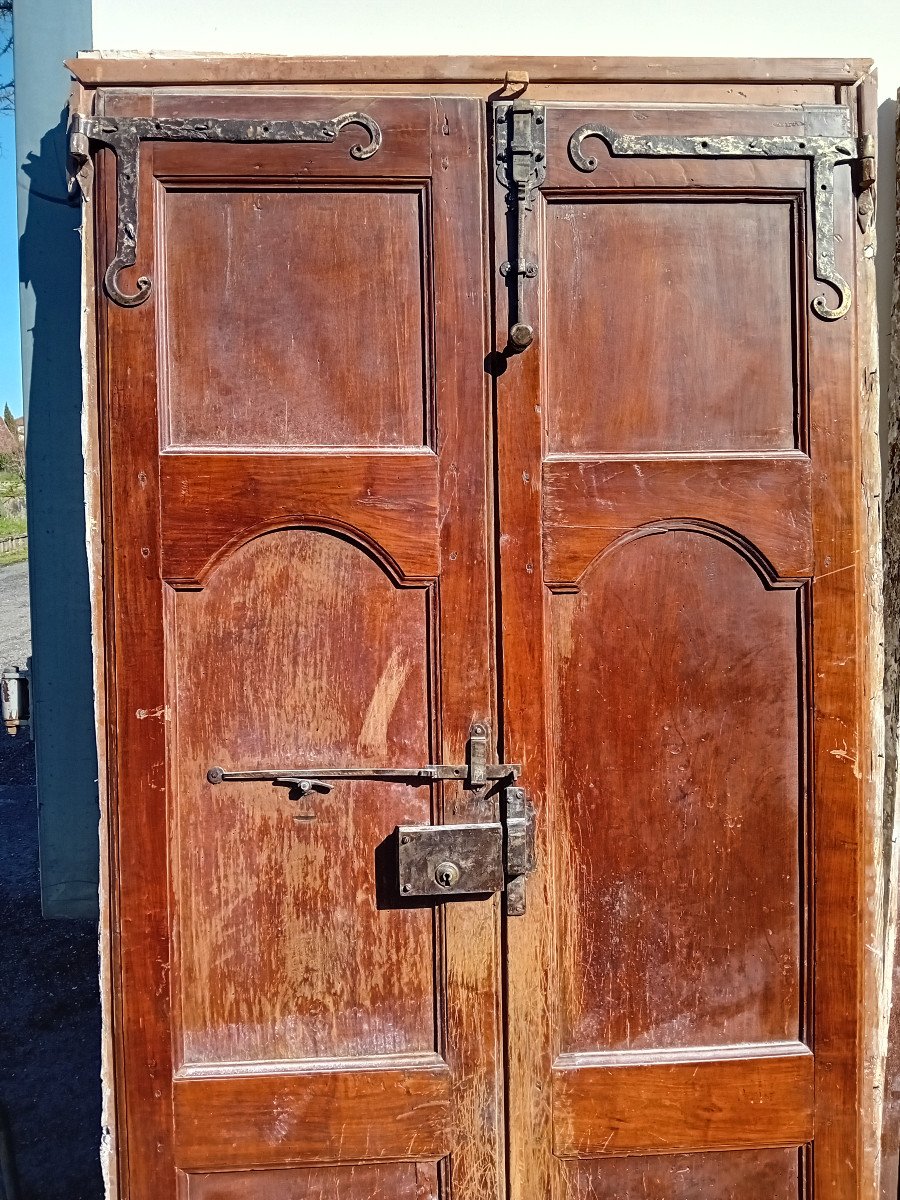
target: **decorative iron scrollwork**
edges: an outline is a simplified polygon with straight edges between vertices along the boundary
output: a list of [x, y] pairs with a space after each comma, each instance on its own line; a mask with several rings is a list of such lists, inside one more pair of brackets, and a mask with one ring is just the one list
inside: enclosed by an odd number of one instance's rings
[[585, 124], [575, 130], [569, 141], [569, 155], [575, 167], [584, 172], [594, 171], [598, 164], [597, 158], [584, 153], [582, 146], [586, 138], [599, 137], [614, 156], [719, 158], [724, 157], [751, 158], [805, 158], [811, 160], [814, 210], [815, 278], [831, 285], [841, 298], [836, 308], [829, 308], [825, 296], [819, 295], [813, 299], [812, 306], [817, 315], [826, 320], [835, 320], [846, 315], [853, 297], [850, 286], [837, 271], [835, 264], [834, 187], [833, 174], [835, 165], [857, 160], [860, 150], [852, 137], [809, 136], [805, 137], [763, 136], [682, 136], [622, 134], [602, 124]]
[[115, 254], [104, 275], [105, 290], [112, 301], [124, 307], [135, 307], [145, 302], [151, 291], [151, 280], [145, 275], [138, 277], [136, 293], [127, 293], [118, 285], [121, 272], [135, 265], [138, 227], [139, 150], [142, 141], [191, 141], [233, 143], [333, 143], [345, 127], [356, 126], [364, 130], [369, 139], [367, 143], [359, 142], [349, 147], [349, 156], [360, 161], [372, 157], [382, 145], [382, 131], [374, 119], [363, 112], [351, 112], [321, 121], [257, 120], [242, 118], [178, 118], [75, 116], [70, 133], [70, 151], [75, 162], [84, 162], [89, 156], [91, 143], [111, 147], [117, 159], [117, 229]]

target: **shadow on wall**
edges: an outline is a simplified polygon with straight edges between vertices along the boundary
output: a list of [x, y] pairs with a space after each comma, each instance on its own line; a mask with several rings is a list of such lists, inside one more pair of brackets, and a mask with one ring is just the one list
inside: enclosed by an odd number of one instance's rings
[[26, 368], [28, 513], [33, 654], [33, 706], [37, 751], [42, 901], [46, 917], [96, 917], [99, 860], [98, 833], [97, 765], [94, 724], [89, 590], [85, 544], [84, 473], [81, 430], [80, 289], [81, 256], [80, 203], [66, 194], [66, 113], [57, 126], [42, 135], [39, 154], [30, 154], [21, 168], [29, 180], [27, 214], [20, 244], [20, 279], [33, 296], [32, 355], [30, 378]]
[[[32, 628], [33, 708], [36, 743], [41, 875], [39, 884], [33, 746], [23, 738], [9, 739], [0, 725], [0, 925], [5, 931], [0, 947], [4, 999], [0, 1029], [0, 1155], [6, 1200], [101, 1200], [100, 1014], [96, 926], [98, 862], [96, 761], [81, 437], [80, 268], [79, 205], [67, 199], [65, 117], [41, 138], [39, 154], [30, 154], [22, 169], [28, 178], [27, 217], [20, 243], [20, 274], [28, 290], [22, 312], [33, 303], [31, 371], [26, 367], [28, 437], [26, 446]], [[81, 917], [76, 921], [47, 921], [46, 916]]]

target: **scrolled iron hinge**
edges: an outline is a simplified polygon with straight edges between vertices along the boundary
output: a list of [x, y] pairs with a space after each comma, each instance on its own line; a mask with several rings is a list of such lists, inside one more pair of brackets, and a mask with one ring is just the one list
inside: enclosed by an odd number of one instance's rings
[[587, 138], [600, 138], [613, 156], [721, 158], [806, 158], [812, 161], [814, 250], [816, 279], [833, 287], [840, 297], [838, 305], [830, 309], [825, 296], [819, 295], [812, 300], [813, 311], [824, 320], [836, 320], [844, 316], [851, 306], [852, 294], [849, 283], [836, 271], [833, 174], [836, 164], [856, 161], [862, 150], [852, 137], [813, 136], [795, 137], [758, 135], [750, 136], [679, 136], [622, 134], [603, 124], [585, 124], [576, 129], [569, 139], [569, 155], [575, 167], [584, 172], [594, 171], [598, 165], [598, 158], [584, 153], [583, 144]]
[[331, 119], [315, 121], [259, 120], [240, 118], [183, 118], [117, 117], [74, 115], [70, 126], [69, 143], [70, 155], [76, 167], [89, 159], [91, 143], [111, 147], [116, 157], [117, 202], [116, 251], [104, 274], [105, 289], [112, 302], [125, 307], [135, 307], [147, 301], [152, 285], [146, 274], [138, 277], [136, 293], [125, 292], [118, 283], [121, 272], [135, 265], [138, 228], [139, 149], [142, 141], [192, 141], [234, 143], [333, 143], [345, 127], [355, 126], [363, 129], [370, 140], [349, 146], [349, 155], [360, 161], [372, 157], [382, 145], [382, 132], [375, 119], [362, 112], [348, 112]]
[[495, 140], [498, 180], [507, 193], [507, 221], [508, 259], [499, 268], [509, 288], [509, 328], [507, 354], [521, 353], [533, 342], [535, 325], [526, 318], [525, 292], [521, 281], [536, 279], [539, 266], [524, 257], [527, 213], [532, 212], [535, 194], [545, 178], [546, 166], [546, 131], [544, 107], [521, 98], [495, 106]]

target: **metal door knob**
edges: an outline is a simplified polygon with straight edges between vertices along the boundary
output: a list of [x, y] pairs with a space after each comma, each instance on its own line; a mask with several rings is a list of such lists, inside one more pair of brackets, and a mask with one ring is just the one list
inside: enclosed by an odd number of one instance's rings
[[534, 330], [532, 326], [522, 322], [518, 322], [511, 327], [509, 334], [510, 349], [514, 352], [518, 353], [528, 348], [531, 344], [534, 338]]

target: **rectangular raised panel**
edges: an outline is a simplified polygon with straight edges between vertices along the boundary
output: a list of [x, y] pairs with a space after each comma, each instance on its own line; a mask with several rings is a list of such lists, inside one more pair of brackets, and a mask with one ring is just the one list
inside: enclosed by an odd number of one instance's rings
[[[730, 1200], [801, 1200], [801, 1171], [803, 1150], [773, 1148], [722, 1153], [667, 1154], [618, 1158], [571, 1160], [564, 1165], [571, 1200]], [[226, 1192], [221, 1200], [232, 1200]]]
[[440, 570], [438, 515], [438, 460], [429, 450], [416, 453], [292, 454], [168, 454], [161, 457], [160, 477], [163, 534], [163, 577], [175, 586], [199, 587], [218, 555], [250, 536], [285, 525], [306, 523], [347, 532], [363, 541], [403, 581], [434, 579]]
[[423, 255], [427, 242], [426, 201], [421, 189], [301, 188], [281, 187], [166, 191], [163, 209], [164, 247], [167, 282], [164, 334], [166, 444], [174, 446], [417, 446], [426, 441], [426, 331], [428, 324]]
[[677, 1062], [660, 1055], [632, 1055], [565, 1056], [556, 1061], [552, 1072], [554, 1149], [558, 1155], [580, 1157], [792, 1145], [799, 1145], [813, 1138], [813, 1056], [805, 1046], [789, 1045], [761, 1052], [759, 1047], [738, 1046], [714, 1054], [684, 1055]]
[[784, 579], [804, 578], [812, 574], [811, 462], [804, 454], [777, 457], [580, 459], [554, 457], [543, 464], [543, 548], [545, 579], [550, 586], [576, 584], [591, 562], [618, 539], [652, 523], [703, 522], [744, 539], [749, 550], [759, 552], [777, 575]]
[[185, 1177], [184, 1200], [311, 1200], [437, 1200], [438, 1192], [436, 1163], [395, 1162], [391, 1163], [328, 1165], [306, 1168], [284, 1168], [271, 1170], [219, 1171], [212, 1173], [192, 1173]]
[[[619, 453], [793, 449], [799, 445], [794, 328], [797, 272], [794, 209], [790, 203], [692, 197], [549, 201], [546, 207], [546, 369], [548, 448], [553, 452]], [[709, 386], [714, 363], [715, 387]]]
[[436, 1059], [429, 1065], [391, 1069], [364, 1062], [342, 1064], [344, 1068], [293, 1075], [257, 1075], [179, 1079], [175, 1083], [175, 1122], [179, 1168], [186, 1171], [288, 1165], [299, 1162], [351, 1162], [379, 1159], [438, 1159], [450, 1150], [450, 1071]]

